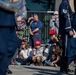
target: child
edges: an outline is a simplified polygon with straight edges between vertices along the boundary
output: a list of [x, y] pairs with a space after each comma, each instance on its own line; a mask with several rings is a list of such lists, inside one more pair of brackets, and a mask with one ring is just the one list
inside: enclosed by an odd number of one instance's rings
[[49, 30], [49, 33], [50, 39], [48, 43], [49, 45], [50, 43], [49, 52], [51, 52], [53, 45], [58, 45], [62, 51], [62, 49], [61, 38], [60, 38], [56, 35], [56, 31], [54, 29], [50, 29], [52, 30]]
[[46, 65], [52, 66], [56, 66], [60, 64], [58, 64], [61, 54], [61, 53], [60, 49], [58, 45], [54, 45], [52, 49], [51, 55], [50, 53], [49, 56], [48, 60], [45, 60]]
[[60, 46], [60, 41], [57, 36], [56, 33], [57, 32], [53, 29], [49, 30], [50, 41], [49, 39], [48, 43], [51, 44], [56, 44]]
[[36, 65], [40, 66], [42, 62], [43, 51], [43, 47], [41, 47], [41, 43], [38, 39], [36, 42], [35, 40], [35, 49], [33, 51], [33, 57], [32, 58], [34, 65]]
[[32, 51], [29, 51], [28, 44], [28, 43], [24, 41], [22, 41], [21, 50], [19, 54], [20, 56], [21, 57], [17, 59], [15, 59], [23, 65], [25, 65], [29, 62], [30, 64], [31, 60], [30, 52]]

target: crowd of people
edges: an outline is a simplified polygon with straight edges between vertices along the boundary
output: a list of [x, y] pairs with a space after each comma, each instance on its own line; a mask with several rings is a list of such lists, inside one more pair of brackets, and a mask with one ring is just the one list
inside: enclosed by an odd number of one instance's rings
[[[49, 38], [48, 40], [46, 39], [47, 41], [43, 47], [41, 40], [43, 39], [41, 39], [42, 29], [42, 23], [39, 19], [38, 14], [34, 13], [36, 14], [34, 14], [30, 17], [29, 17], [27, 22], [28, 22], [30, 26], [29, 28], [30, 40], [28, 44], [27, 41], [22, 40], [20, 49], [18, 55], [19, 56], [15, 58], [13, 62], [12, 60], [13, 64], [26, 65], [36, 65], [34, 66], [39, 65], [37, 66], [44, 65], [56, 67], [58, 66], [60, 67], [60, 71], [63, 72], [68, 73], [68, 71], [73, 71], [69, 69], [69, 64], [73, 61], [75, 60], [71, 58], [75, 57], [75, 54], [72, 51], [75, 51], [75, 50], [70, 51], [72, 50], [69, 49], [76, 49], [74, 48], [72, 48], [73, 47], [74, 47], [75, 44], [73, 43], [71, 42], [72, 44], [72, 46], [72, 47], [70, 45], [71, 45], [70, 43], [71, 40], [72, 41], [76, 38], [72, 39], [74, 38], [70, 38], [70, 36], [74, 35], [70, 25], [71, 23], [70, 19], [71, 20], [70, 16], [68, 16], [69, 13], [69, 15], [73, 14], [71, 12], [71, 10], [68, 4], [69, 3], [68, 0], [66, 5], [66, 1], [65, 0], [63, 1], [62, 2], [59, 9], [59, 14], [58, 11], [54, 11], [54, 12], [51, 19], [50, 20], [49, 26], [50, 28], [48, 34], [49, 34]], [[69, 7], [68, 8], [64, 7], [61, 6], [65, 5]], [[68, 36], [67, 40], [65, 39], [66, 35]], [[69, 53], [67, 51], [68, 49]], [[71, 55], [70, 57], [70, 54], [73, 54]], [[72, 57], [71, 57], [72, 55], [74, 56]], [[69, 12], [66, 12], [67, 11]], [[68, 43], [69, 41], [69, 44]]]
[[[27, 40], [23, 37], [24, 38], [19, 38], [18, 30], [16, 32], [20, 42], [19, 43], [19, 47], [16, 54], [15, 55], [11, 62], [11, 64], [16, 65], [36, 65], [34, 66], [39, 65], [40, 67], [40, 65], [55, 66], [60, 66], [59, 63], [60, 58], [62, 54], [62, 50], [61, 39], [58, 33], [59, 29], [59, 24], [58, 11], [54, 11], [52, 19], [50, 19], [50, 21], [49, 25], [50, 29], [48, 33], [49, 34], [49, 38], [48, 42], [44, 45], [42, 45], [41, 41], [42, 41], [41, 37], [42, 31], [42, 22], [39, 20], [38, 15], [39, 14], [34, 13], [36, 14], [34, 14], [30, 17], [28, 19], [27, 24], [28, 22], [30, 26], [29, 29], [30, 39], [28, 44]], [[17, 18], [17, 22], [21, 21], [20, 20], [22, 21], [21, 17], [19, 15]], [[22, 29], [18, 29], [20, 30], [22, 31]]]
[[[62, 0], [62, 4], [61, 2], [59, 9], [59, 14], [58, 11], [54, 11], [54, 12], [51, 19], [50, 20], [49, 26], [50, 28], [48, 34], [49, 34], [49, 38], [45, 45], [42, 44], [41, 33], [42, 35], [42, 23], [43, 25], [42, 21], [39, 20], [38, 14], [33, 14], [30, 18], [29, 17], [27, 23], [28, 21], [29, 25], [30, 25], [29, 30], [30, 37], [29, 44], [24, 36], [24, 34], [20, 39], [19, 34], [18, 30], [19, 31], [24, 31], [26, 26], [26, 24], [25, 20], [22, 16], [22, 14], [19, 15], [20, 10], [18, 13], [15, 13], [10, 10], [5, 9], [1, 7], [0, 14], [3, 14], [1, 15], [0, 16], [1, 20], [0, 21], [0, 45], [1, 43], [0, 50], [0, 61], [1, 59], [0, 66], [0, 75], [6, 75], [7, 70], [10, 63], [10, 60], [12, 65], [31, 65], [38, 66], [42, 65], [45, 66], [60, 67], [60, 71], [63, 72], [68, 73], [68, 71], [72, 71], [69, 68], [69, 64], [73, 61], [75, 61], [76, 64], [76, 32], [76, 21], [75, 23], [76, 17], [76, 8], [74, 13], [72, 13], [72, 11], [70, 7], [69, 2], [71, 0]], [[76, 75], [76, 66], [75, 68], [75, 75]], [[5, 17], [4, 19], [4, 15], [8, 15]], [[14, 14], [16, 16], [14, 18]], [[16, 20], [15, 22], [15, 18], [16, 17]], [[76, 5], [74, 6], [76, 7]], [[5, 33], [6, 31], [6, 35]], [[13, 60], [12, 58], [13, 56]], [[23, 5], [24, 7], [24, 4]], [[4, 21], [6, 22], [3, 22]], [[17, 24], [16, 22], [17, 21]], [[13, 38], [15, 39], [12, 39]]]
[[[58, 37], [54, 37], [52, 36], [56, 33], [52, 30], [49, 31], [50, 38], [49, 43], [44, 46], [43, 47], [40, 40], [36, 40], [34, 43], [34, 48], [31, 47], [30, 44], [25, 41], [25, 40], [24, 38], [21, 42], [21, 46], [18, 50], [18, 52], [14, 58], [13, 59], [11, 63], [11, 64], [16, 65], [36, 65], [34, 66], [38, 65], [38, 66], [42, 65], [53, 66], [57, 66], [57, 64], [56, 64], [59, 60], [61, 56], [61, 46], [57, 38], [57, 41], [56, 39], [54, 39]], [[49, 65], [47, 64], [49, 61]], [[59, 64], [58, 65], [59, 67]]]

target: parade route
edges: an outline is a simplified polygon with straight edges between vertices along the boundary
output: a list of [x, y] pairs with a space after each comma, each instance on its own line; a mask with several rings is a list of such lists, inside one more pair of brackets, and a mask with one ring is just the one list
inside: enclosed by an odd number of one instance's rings
[[[26, 66], [24, 65], [24, 66], [18, 65], [17, 67], [16, 65], [10, 65], [10, 68], [13, 71], [13, 74], [10, 74], [10, 75], [74, 75], [74, 73], [73, 72], [68, 74], [64, 74], [64, 73], [59, 72], [59, 67], [49, 67], [49, 66]], [[71, 69], [74, 69], [72, 66]], [[9, 75], [9, 74], [8, 75]]]

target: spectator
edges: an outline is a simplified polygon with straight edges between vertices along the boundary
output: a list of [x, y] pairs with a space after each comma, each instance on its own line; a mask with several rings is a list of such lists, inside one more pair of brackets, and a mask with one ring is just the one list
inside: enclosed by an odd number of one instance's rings
[[33, 57], [32, 58], [34, 65], [39, 65], [40, 66], [42, 62], [43, 51], [43, 47], [41, 47], [41, 43], [38, 39], [36, 42], [35, 40], [35, 49], [33, 51]]
[[28, 45], [28, 43], [24, 41], [22, 41], [21, 50], [19, 54], [20, 56], [20, 58], [15, 59], [23, 65], [30, 64], [31, 60], [31, 55], [30, 54], [31, 50], [29, 50]]
[[56, 32], [56, 34], [58, 34], [59, 28], [59, 20], [58, 15], [58, 11], [54, 11], [54, 15], [53, 13], [52, 18], [50, 21], [50, 28], [55, 30]]
[[22, 30], [23, 31], [26, 26], [26, 21], [19, 15], [20, 16], [16, 16], [17, 25], [17, 29], [20, 30]]
[[46, 65], [52, 66], [56, 66], [59, 65], [58, 62], [60, 58], [61, 54], [61, 52], [59, 46], [55, 45], [54, 45], [52, 49], [52, 51], [49, 55], [49, 59], [47, 60], [45, 60]]
[[19, 15], [17, 16], [16, 17], [16, 21], [17, 25], [16, 30], [17, 35], [19, 38], [20, 40], [21, 38], [21, 41], [24, 36], [25, 29], [26, 25], [26, 21], [22, 18], [23, 17]]
[[[48, 44], [45, 46], [47, 50], [49, 49], [50, 50], [45, 53], [49, 54], [48, 55], [48, 57], [50, 53], [51, 53], [54, 46], [55, 45], [60, 46], [58, 47], [62, 50], [61, 38], [56, 35], [56, 31], [54, 29], [50, 29], [49, 32], [50, 39], [48, 40]], [[49, 57], [45, 58], [48, 59], [48, 58]], [[47, 49], [47, 48], [48, 48], [48, 49]]]
[[41, 38], [42, 26], [42, 22], [38, 19], [38, 15], [36, 14], [34, 14], [33, 19], [33, 20], [30, 25], [30, 42], [29, 43], [32, 48], [36, 47], [34, 45], [34, 43], [37, 39], [38, 40], [41, 42]]
[[58, 36], [56, 35], [56, 31], [54, 29], [50, 29], [52, 30], [49, 30], [50, 40], [48, 42], [49, 44], [54, 45], [59, 45], [61, 49], [62, 46], [61, 44], [61, 40], [60, 36]]

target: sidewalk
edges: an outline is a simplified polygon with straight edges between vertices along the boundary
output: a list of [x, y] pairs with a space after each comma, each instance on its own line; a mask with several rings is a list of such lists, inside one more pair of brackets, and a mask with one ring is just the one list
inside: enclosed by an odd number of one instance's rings
[[[19, 66], [13, 65], [11, 65], [10, 68], [13, 72], [13, 74], [11, 75], [66, 75], [68, 74], [64, 74], [60, 72], [59, 71], [59, 67], [55, 68], [57, 67], [53, 67], [43, 66], [23, 66], [19, 65], [21, 66], [17, 65]], [[74, 75], [74, 73], [70, 73], [69, 75]], [[72, 66], [71, 69], [74, 69]]]

